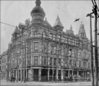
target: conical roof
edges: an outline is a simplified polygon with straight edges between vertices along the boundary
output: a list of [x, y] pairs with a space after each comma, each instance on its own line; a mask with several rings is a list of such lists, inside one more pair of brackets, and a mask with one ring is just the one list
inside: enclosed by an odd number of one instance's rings
[[56, 21], [54, 26], [59, 26], [63, 27], [62, 23], [61, 22], [59, 16], [57, 16]]
[[21, 33], [20, 32], [19, 27], [18, 29], [17, 25], [13, 33], [11, 34], [14, 36], [17, 34]]
[[73, 28], [72, 30], [72, 25], [71, 25], [69, 30], [66, 30], [66, 34], [74, 35]]
[[84, 26], [85, 25], [81, 22], [78, 34], [79, 34], [80, 37], [86, 38], [86, 34]]
[[20, 33], [20, 32], [17, 26], [16, 27], [14, 33]]
[[74, 32], [72, 28], [72, 24], [70, 27], [70, 33], [74, 35]]
[[51, 27], [50, 23], [48, 21], [46, 17], [45, 19], [45, 24]]

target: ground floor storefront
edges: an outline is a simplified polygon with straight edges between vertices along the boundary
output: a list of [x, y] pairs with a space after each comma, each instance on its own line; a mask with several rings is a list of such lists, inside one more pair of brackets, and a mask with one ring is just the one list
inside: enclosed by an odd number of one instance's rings
[[14, 69], [9, 72], [9, 76], [10, 80], [19, 81], [75, 81], [82, 80], [80, 81], [84, 80], [82, 81], [86, 80], [90, 80], [90, 72], [85, 70], [79, 70], [69, 69], [65, 69], [51, 68], [40, 68], [35, 67], [31, 68], [26, 68], [18, 69]]

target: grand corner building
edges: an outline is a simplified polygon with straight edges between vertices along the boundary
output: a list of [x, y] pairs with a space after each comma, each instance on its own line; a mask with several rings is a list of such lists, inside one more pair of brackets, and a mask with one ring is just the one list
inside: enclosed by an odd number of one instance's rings
[[18, 28], [17, 26], [12, 36], [11, 43], [9, 44], [8, 53], [8, 79], [15, 78], [15, 80], [20, 81], [25, 81], [23, 80], [32, 81], [63, 81], [71, 79], [73, 80], [75, 79], [82, 80], [86, 80], [90, 79], [90, 55], [90, 42], [86, 36], [84, 25], [85, 24], [81, 23], [78, 34], [76, 36], [74, 33], [71, 26], [69, 30], [66, 30], [66, 32], [63, 31], [63, 27], [64, 28], [60, 20], [59, 16], [58, 15], [54, 26], [52, 27], [49, 23], [45, 17], [45, 13], [43, 9], [40, 5], [41, 5], [41, 1], [40, 0], [36, 0], [36, 5], [31, 12], [32, 19], [31, 21], [27, 20], [26, 19], [26, 24], [19, 24]]

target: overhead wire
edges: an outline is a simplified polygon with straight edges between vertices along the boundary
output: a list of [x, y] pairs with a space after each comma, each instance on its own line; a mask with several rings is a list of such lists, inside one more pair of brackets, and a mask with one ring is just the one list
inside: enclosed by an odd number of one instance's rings
[[1, 24], [7, 25], [13, 27], [17, 27], [15, 26], [11, 24], [10, 24], [0, 21]]

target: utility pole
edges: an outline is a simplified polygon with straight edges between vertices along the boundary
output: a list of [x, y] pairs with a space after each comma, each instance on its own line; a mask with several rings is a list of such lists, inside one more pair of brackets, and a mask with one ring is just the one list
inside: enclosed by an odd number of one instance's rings
[[93, 15], [92, 17], [93, 12], [89, 14], [87, 14], [87, 17], [90, 17], [90, 38], [91, 50], [91, 67], [92, 79], [92, 86], [94, 86], [94, 71], [93, 58], [93, 45], [92, 32], [92, 21]]
[[97, 40], [97, 15], [98, 17], [97, 12], [97, 5], [95, 3], [93, 10], [95, 17], [95, 60], [96, 72], [96, 86], [98, 86], [98, 53]]

